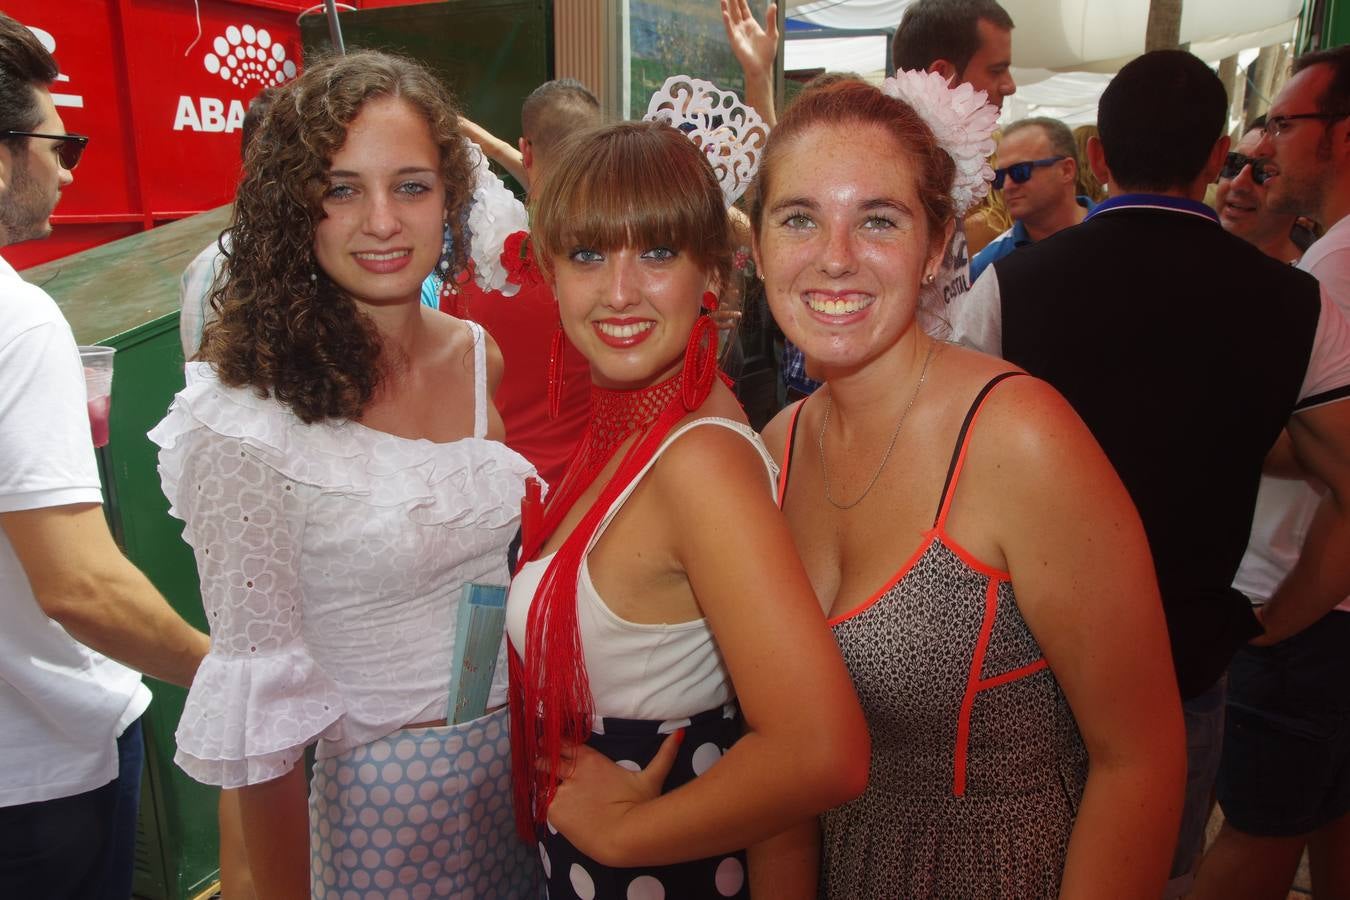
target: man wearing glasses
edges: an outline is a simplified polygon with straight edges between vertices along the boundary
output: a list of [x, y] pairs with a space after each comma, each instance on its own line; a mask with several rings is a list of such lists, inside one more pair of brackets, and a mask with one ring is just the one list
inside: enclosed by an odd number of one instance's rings
[[[1216, 791], [1226, 823], [1201, 868], [1196, 898], [1286, 896], [1305, 847], [1309, 850], [1314, 896], [1350, 897], [1350, 648], [1350, 590], [1318, 603], [1310, 593], [1295, 597], [1281, 589], [1303, 557], [1315, 552], [1320, 535], [1314, 521], [1325, 490], [1301, 478], [1262, 478], [1251, 537], [1234, 585], [1258, 605], [1266, 628], [1288, 638], [1273, 646], [1243, 648], [1231, 665], [1224, 751]], [[1299, 261], [1343, 312], [1350, 314], [1350, 45], [1296, 59], [1292, 77], [1275, 100], [1253, 154], [1269, 161], [1264, 185], [1266, 205], [1287, 216], [1307, 215], [1328, 229]]]
[[[107, 530], [90, 430], [82, 370], [72, 332], [53, 300], [0, 259], [0, 723], [0, 898], [126, 898], [130, 895], [142, 752], [139, 720], [151, 698], [135, 669], [187, 686], [210, 641], [185, 623], [119, 551]], [[25, 26], [0, 13], [0, 246], [49, 236], [52, 212], [87, 139], [66, 133], [48, 89], [58, 73], [54, 60]]]
[[[1221, 229], [1215, 212], [1201, 201], [1227, 159], [1227, 95], [1216, 73], [1192, 54], [1168, 49], [1144, 54], [1123, 67], [1103, 92], [1098, 107], [1099, 136], [1088, 144], [1089, 161], [1110, 194], [1081, 224], [996, 262], [976, 282], [964, 306], [978, 316], [954, 322], [957, 340], [1000, 355], [1060, 390], [1090, 428], [1133, 497], [1152, 549], [1186, 722], [1188, 766], [1179, 837], [1166, 899], [1185, 896], [1201, 851], [1222, 744], [1227, 668], [1235, 652], [1262, 630], [1247, 598], [1231, 586], [1248, 539], [1263, 463], [1285, 429], [1301, 466], [1327, 486], [1302, 555], [1271, 600], [1286, 609], [1328, 608], [1350, 593], [1350, 325], [1308, 275], [1272, 259]], [[1303, 626], [1284, 614], [1266, 621], [1269, 640], [1278, 640]]]
[[1297, 219], [1296, 214], [1274, 211], [1268, 202], [1266, 182], [1272, 171], [1269, 160], [1257, 157], [1257, 148], [1264, 136], [1266, 117], [1261, 115], [1250, 125], [1234, 149], [1228, 153], [1220, 173], [1215, 196], [1215, 207], [1224, 230], [1251, 243], [1268, 256], [1289, 263], [1297, 262], [1304, 252], [1292, 238]]
[[1014, 220], [1013, 226], [980, 251], [971, 261], [972, 284], [988, 265], [1021, 247], [1028, 246], [1082, 221], [1091, 208], [1090, 199], [1076, 195], [1077, 160], [1073, 133], [1061, 122], [1052, 118], [1036, 117], [1014, 122], [1005, 129], [997, 151], [998, 167], [992, 187], [1002, 191], [1005, 202]]

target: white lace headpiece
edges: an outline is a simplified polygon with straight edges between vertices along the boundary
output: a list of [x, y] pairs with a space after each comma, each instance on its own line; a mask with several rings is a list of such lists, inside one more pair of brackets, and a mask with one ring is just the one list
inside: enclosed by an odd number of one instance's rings
[[882, 92], [911, 106], [932, 130], [938, 143], [955, 162], [956, 171], [951, 193], [956, 215], [961, 218], [987, 194], [995, 173], [987, 160], [996, 148], [992, 135], [1000, 110], [987, 102], [987, 92], [975, 90], [968, 82], [952, 88], [939, 73], [903, 69], [894, 76], [886, 78], [881, 87]]
[[720, 89], [712, 82], [684, 75], [670, 76], [650, 100], [644, 121], [663, 121], [686, 134], [706, 155], [717, 177], [728, 208], [748, 190], [759, 166], [769, 129], [755, 110], [743, 103], [733, 92]]

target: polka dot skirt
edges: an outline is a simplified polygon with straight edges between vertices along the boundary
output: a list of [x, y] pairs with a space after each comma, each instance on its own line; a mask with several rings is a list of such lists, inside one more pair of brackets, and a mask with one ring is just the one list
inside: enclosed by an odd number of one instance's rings
[[517, 838], [511, 804], [508, 711], [502, 710], [468, 723], [434, 728], [406, 729], [316, 764], [310, 794], [311, 892], [313, 900], [413, 900], [417, 898], [469, 898], [513, 900], [539, 897], [538, 866], [533, 849]]
[[[703, 898], [749, 898], [744, 851], [662, 867], [612, 868], [602, 866], [581, 853], [549, 825], [538, 829], [538, 860], [542, 866], [550, 900], [699, 900]], [[731, 705], [683, 719], [662, 722], [603, 718], [588, 744], [623, 767], [636, 770], [647, 765], [668, 735], [683, 726], [687, 731], [663, 790], [668, 791], [690, 781], [713, 766], [741, 735], [742, 723], [736, 707]]]

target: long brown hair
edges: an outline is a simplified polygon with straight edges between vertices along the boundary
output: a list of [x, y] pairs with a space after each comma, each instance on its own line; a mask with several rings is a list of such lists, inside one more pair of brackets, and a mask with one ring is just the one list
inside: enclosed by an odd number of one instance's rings
[[457, 114], [447, 90], [421, 65], [400, 57], [369, 50], [319, 61], [281, 89], [245, 153], [244, 176], [238, 189], [230, 232], [231, 245], [224, 283], [211, 296], [220, 317], [206, 328], [199, 358], [211, 363], [223, 384], [253, 387], [287, 405], [306, 424], [329, 418], [358, 418], [382, 381], [381, 340], [373, 323], [315, 262], [313, 246], [331, 159], [344, 143], [349, 125], [369, 100], [397, 96], [423, 116], [440, 151], [441, 175], [446, 191], [446, 220], [451, 228], [457, 268], [465, 255], [467, 241], [462, 227], [473, 192], [473, 171], [467, 147], [459, 134]]

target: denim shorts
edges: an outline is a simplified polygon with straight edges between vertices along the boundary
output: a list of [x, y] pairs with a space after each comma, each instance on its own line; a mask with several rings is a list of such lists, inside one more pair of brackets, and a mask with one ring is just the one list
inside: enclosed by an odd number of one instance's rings
[[1232, 661], [1224, 749], [1217, 787], [1218, 799], [1228, 822], [1240, 831], [1255, 836], [1295, 836], [1312, 832], [1350, 811], [1350, 612], [1333, 611], [1303, 631], [1271, 648], [1244, 647]]

